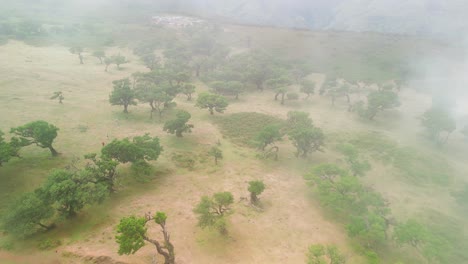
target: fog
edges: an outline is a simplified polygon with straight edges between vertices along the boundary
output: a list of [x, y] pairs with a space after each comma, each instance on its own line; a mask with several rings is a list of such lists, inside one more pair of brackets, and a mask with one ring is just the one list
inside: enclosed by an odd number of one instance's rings
[[462, 0], [39, 0], [0, 0], [0, 89], [0, 263], [127, 263], [204, 264], [208, 263], [331, 264], [447, 264], [468, 262], [468, 163], [468, 1]]

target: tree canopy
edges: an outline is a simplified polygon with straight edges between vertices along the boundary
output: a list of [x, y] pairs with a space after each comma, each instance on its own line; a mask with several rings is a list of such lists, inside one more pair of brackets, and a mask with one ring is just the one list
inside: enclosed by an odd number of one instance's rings
[[137, 136], [132, 139], [128, 138], [120, 139], [122, 140], [115, 139], [111, 142], [105, 146], [101, 150], [103, 157], [114, 159], [122, 163], [127, 163], [129, 162], [134, 163], [140, 161], [145, 161], [156, 160], [159, 156], [163, 149], [159, 142], [159, 137], [152, 137], [148, 134], [146, 134], [142, 136]]
[[164, 124], [164, 126], [163, 130], [171, 134], [175, 134], [178, 137], [182, 137], [184, 132], [185, 133], [190, 133], [192, 128], [195, 127], [191, 124], [187, 124], [187, 123], [191, 117], [190, 113], [184, 110], [180, 110], [176, 113], [176, 117], [175, 119], [169, 120]]
[[22, 126], [11, 129], [11, 132], [19, 137], [18, 141], [21, 146], [26, 146], [34, 144], [42, 148], [48, 148], [53, 156], [57, 156], [58, 152], [54, 148], [52, 144], [57, 136], [57, 131], [60, 129], [55, 126], [46, 122], [47, 121], [38, 120], [26, 124]]
[[220, 95], [204, 92], [203, 92], [199, 94], [197, 99], [196, 106], [202, 109], [208, 108], [209, 111], [211, 115], [213, 115], [215, 111], [221, 113], [223, 113], [226, 108], [228, 105], [226, 98]]
[[299, 157], [300, 156], [305, 157], [311, 152], [318, 151], [322, 151], [322, 146], [324, 145], [325, 137], [321, 129], [314, 126], [312, 120], [308, 117], [308, 113], [296, 111], [292, 111], [288, 113], [288, 131], [287, 133], [294, 146], [296, 147], [296, 156]]
[[110, 95], [109, 98], [109, 102], [113, 105], [120, 105], [124, 107], [124, 113], [128, 113], [128, 106], [131, 105], [136, 105], [137, 103], [135, 99], [136, 95], [135, 96], [135, 91], [131, 88], [130, 83], [130, 81], [127, 77], [126, 79], [122, 79], [114, 81], [113, 82], [113, 90]]
[[221, 192], [215, 193], [212, 197], [204, 196], [202, 197], [200, 203], [195, 207], [194, 211], [198, 216], [198, 224], [201, 228], [205, 228], [210, 227], [217, 229], [221, 234], [225, 235], [227, 234], [226, 223], [225, 218], [230, 210], [230, 206], [234, 201], [233, 195], [229, 192]]
[[421, 123], [426, 129], [431, 139], [435, 141], [439, 145], [446, 143], [450, 134], [456, 129], [456, 121], [451, 115], [448, 110], [441, 108], [433, 107], [426, 111], [421, 117]]

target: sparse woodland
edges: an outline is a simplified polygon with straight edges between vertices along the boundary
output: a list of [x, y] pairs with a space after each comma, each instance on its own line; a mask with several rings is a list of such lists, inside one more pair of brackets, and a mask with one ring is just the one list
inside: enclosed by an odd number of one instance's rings
[[[6, 40], [0, 48], [0, 54], [25, 49], [33, 62], [17, 69], [16, 54], [10, 67], [4, 61], [0, 95], [2, 123], [0, 127], [0, 262], [11, 260], [13, 255], [26, 264], [31, 259], [23, 255], [42, 256], [49, 262], [80, 263], [105, 259], [127, 263], [235, 263], [306, 263], [310, 264], [379, 263], [462, 263], [468, 259], [467, 222], [468, 184], [463, 159], [468, 156], [467, 126], [447, 106], [427, 104], [426, 94], [416, 92], [408, 73], [401, 49], [409, 45], [403, 36], [385, 36], [357, 33], [347, 39], [345, 33], [297, 31], [223, 24], [210, 21], [186, 27], [155, 26], [142, 22], [134, 11], [126, 11], [136, 22], [116, 20], [112, 15], [124, 10], [108, 10], [97, 22], [70, 23], [58, 17], [54, 27], [41, 20], [0, 20], [0, 37]], [[368, 61], [339, 44], [346, 40], [355, 43], [356, 39], [368, 44]], [[307, 38], [303, 47], [291, 39], [285, 43], [280, 34], [293, 38]], [[324, 53], [311, 55], [306, 49], [308, 45]], [[386, 48], [395, 53], [396, 58], [385, 57]], [[46, 251], [61, 253], [50, 257]], [[108, 20], [117, 24], [106, 27]], [[20, 82], [22, 73], [28, 81]]]

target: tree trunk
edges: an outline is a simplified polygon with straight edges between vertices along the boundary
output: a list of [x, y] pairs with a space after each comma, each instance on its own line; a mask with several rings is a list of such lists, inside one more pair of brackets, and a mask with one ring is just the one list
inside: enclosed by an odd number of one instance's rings
[[278, 99], [279, 94], [281, 93], [277, 92], [275, 95], [274, 100], [277, 101]]
[[219, 164], [218, 163], [218, 159], [215, 155], [214, 160], [215, 158], [215, 165]]
[[108, 66], [110, 65], [106, 64], [105, 71], [106, 73], [108, 70]]
[[284, 101], [285, 93], [282, 93], [281, 100], [281, 105], [284, 105]]
[[99, 57], [100, 63], [101, 64], [103, 64], [102, 57]]
[[51, 152], [52, 156], [58, 156], [59, 153], [54, 149], [52, 145], [51, 145], [48, 147]]
[[37, 224], [38, 225], [48, 231], [48, 230], [52, 229], [55, 225], [53, 224], [49, 226], [47, 226], [39, 222], [35, 224]]
[[214, 113], [213, 108], [209, 108], [210, 114], [213, 115]]
[[169, 252], [164, 251], [164, 248], [158, 241], [144, 237], [144, 239], [154, 245], [155, 245], [157, 252], [164, 257], [164, 264], [174, 264], [175, 262], [175, 256], [172, 254], [167, 253]]
[[250, 199], [251, 203], [255, 205], [256, 203], [257, 205], [258, 199], [258, 198], [255, 193], [251, 192], [250, 195]]
[[80, 54], [78, 54], [80, 62], [80, 64], [84, 64], [82, 55]]
[[187, 101], [191, 101], [192, 99], [192, 94], [187, 94]]

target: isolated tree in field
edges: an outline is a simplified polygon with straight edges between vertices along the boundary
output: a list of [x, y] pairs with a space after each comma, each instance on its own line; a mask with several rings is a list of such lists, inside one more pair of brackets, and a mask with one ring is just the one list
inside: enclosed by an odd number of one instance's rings
[[208, 154], [213, 157], [216, 165], [218, 164], [218, 160], [223, 159], [223, 157], [222, 150], [215, 146], [214, 146], [209, 150]]
[[101, 64], [103, 64], [103, 58], [106, 58], [106, 56], [105, 52], [101, 50], [96, 50], [98, 51], [94, 51], [92, 55], [97, 58], [98, 58]]
[[203, 92], [199, 94], [197, 99], [196, 106], [202, 109], [208, 108], [209, 111], [211, 115], [213, 115], [215, 111], [221, 113], [223, 113], [226, 108], [228, 105], [226, 98], [220, 95], [204, 92]]
[[112, 62], [117, 65], [117, 67], [120, 71], [120, 65], [127, 63], [128, 63], [128, 62], [125, 56], [123, 56], [119, 54], [120, 55], [115, 55], [111, 57]]
[[337, 85], [328, 89], [328, 94], [330, 95], [332, 102], [333, 107], [335, 104], [336, 99], [341, 97], [345, 97], [348, 105], [351, 107], [351, 103], [350, 96], [351, 88], [349, 84], [345, 83], [346, 84]]
[[264, 181], [250, 181], [249, 184], [248, 190], [250, 193], [250, 200], [253, 205], [257, 204], [259, 199], [258, 200], [258, 195], [260, 195], [265, 189], [265, 184], [262, 182]]
[[441, 145], [447, 142], [449, 136], [456, 128], [456, 121], [447, 110], [440, 108], [433, 107], [425, 112], [421, 117], [421, 123], [427, 130], [431, 139], [435, 141], [437, 144]]
[[276, 142], [281, 140], [283, 135], [280, 131], [280, 127], [277, 125], [267, 125], [269, 126], [265, 126], [257, 135], [256, 134], [255, 141], [257, 145], [260, 150], [264, 151], [266, 147], [275, 143]]
[[105, 70], [106, 73], [108, 71], [108, 67], [112, 64], [113, 64], [113, 62], [112, 58], [106, 57], [104, 59], [104, 64], [106, 65]]
[[50, 204], [55, 204], [58, 206], [57, 210], [67, 217], [72, 217], [86, 205], [102, 202], [107, 197], [109, 193], [107, 185], [102, 183], [96, 182], [94, 176], [89, 172], [85, 170], [75, 172], [67, 170], [53, 170], [39, 191], [40, 196]]
[[313, 82], [309, 80], [302, 80], [302, 82], [300, 84], [300, 92], [307, 94], [306, 99], [310, 97], [310, 95], [315, 93], [315, 89], [316, 85], [315, 82]]
[[113, 105], [120, 105], [124, 107], [123, 113], [128, 113], [128, 106], [131, 105], [136, 105], [137, 103], [135, 99], [136, 95], [135, 96], [135, 92], [132, 88], [131, 90], [130, 82], [128, 78], [124, 79], [122, 79], [114, 81], [113, 82], [113, 90], [109, 97], [109, 102]]
[[127, 162], [135, 163], [141, 161], [145, 161], [156, 160], [159, 156], [163, 149], [159, 142], [159, 137], [151, 137], [148, 133], [143, 136], [134, 137], [131, 141], [128, 137], [120, 140], [115, 139], [111, 142], [102, 148], [101, 152], [103, 157], [110, 158], [118, 161], [121, 163], [129, 163]]
[[59, 129], [55, 126], [44, 121], [40, 120], [31, 122], [19, 127], [10, 129], [12, 134], [19, 136], [18, 141], [21, 146], [26, 146], [34, 144], [42, 148], [48, 148], [51, 152], [52, 156], [57, 156], [58, 152], [52, 147], [53, 142], [57, 136], [57, 132]]
[[117, 167], [119, 164], [119, 162], [104, 156], [105, 157], [98, 158], [96, 153], [91, 153], [84, 156], [84, 158], [89, 161], [84, 169], [89, 172], [95, 179], [95, 183], [104, 183], [107, 187], [110, 193], [115, 191], [114, 185], [115, 187], [115, 182], [117, 178]]
[[73, 47], [68, 50], [73, 54], [74, 54], [78, 55], [79, 61], [80, 59], [80, 64], [84, 64], [83, 60], [83, 56], [82, 55], [83, 51], [84, 51], [82, 47], [81, 47], [75, 46], [77, 47]]
[[218, 81], [211, 83], [211, 85], [216, 93], [223, 95], [228, 95], [235, 96], [235, 100], [239, 98], [239, 94], [243, 91], [243, 85], [241, 82], [237, 81]]
[[368, 100], [367, 104], [367, 108], [360, 107], [357, 109], [360, 116], [373, 120], [378, 113], [385, 110], [397, 107], [401, 104], [400, 103], [398, 96], [395, 92], [383, 90], [381, 91], [373, 91], [367, 96]]
[[280, 78], [271, 79], [266, 81], [266, 84], [271, 88], [272, 88], [275, 93], [275, 97], [274, 98], [276, 102], [281, 94], [281, 104], [284, 104], [284, 99], [286, 94], [288, 90], [288, 86], [291, 85], [291, 81], [288, 79], [284, 77], [278, 77]]
[[[122, 218], [117, 228], [117, 233], [116, 240], [119, 245], [119, 249], [118, 251], [119, 255], [127, 255], [134, 254], [145, 245], [145, 241], [155, 245], [157, 253], [164, 257], [164, 264], [175, 264], [175, 254], [174, 247], [170, 240], [170, 236], [166, 226], [167, 215], [163, 212], [157, 212], [154, 216], [148, 215], [144, 217], [139, 217], [131, 216]], [[146, 224], [152, 220], [161, 227], [164, 239], [163, 244], [157, 240], [148, 237]]]
[[144, 64], [148, 69], [152, 71], [160, 66], [160, 58], [153, 54], [154, 53], [148, 53], [150, 54], [143, 55], [142, 59]]
[[51, 100], [58, 99], [60, 104], [63, 104], [63, 102], [62, 102], [64, 99], [63, 93], [60, 91], [56, 91], [58, 92], [54, 92], [53, 96], [50, 97]]
[[320, 244], [314, 244], [309, 247], [307, 254], [307, 264], [344, 264], [347, 262], [345, 257], [335, 245], [329, 245], [325, 246]]
[[187, 96], [187, 101], [191, 101], [192, 99], [192, 95], [195, 91], [196, 88], [195, 85], [191, 84], [185, 84], [181, 86], [180, 92]]
[[226, 226], [226, 217], [231, 209], [230, 207], [234, 201], [233, 195], [229, 192], [221, 192], [215, 193], [212, 197], [204, 196], [201, 199], [201, 200], [194, 210], [194, 213], [198, 215], [198, 224], [202, 229], [207, 227], [216, 229], [223, 235], [227, 235], [228, 233]]
[[19, 151], [21, 147], [21, 143], [19, 139], [17, 138], [12, 138], [10, 142], [7, 142], [3, 136], [4, 134], [1, 130], [0, 132], [0, 168], [4, 163], [8, 162], [11, 158], [15, 157], [19, 157]]
[[2, 230], [22, 238], [33, 234], [41, 230], [49, 230], [52, 226], [47, 224], [48, 220], [54, 215], [54, 210], [51, 205], [42, 199], [35, 193], [33, 192], [23, 194], [19, 199], [12, 203], [10, 205], [6, 210], [1, 217], [1, 226]]
[[164, 126], [163, 130], [171, 134], [175, 134], [178, 137], [182, 137], [184, 132], [185, 133], [190, 133], [192, 128], [195, 127], [191, 124], [187, 124], [187, 123], [191, 117], [190, 113], [184, 110], [180, 110], [176, 113], [176, 117], [175, 119], [169, 120], [164, 124]]
[[338, 145], [338, 149], [345, 157], [345, 159], [349, 166], [352, 172], [353, 176], [364, 176], [364, 175], [371, 167], [369, 163], [365, 160], [363, 161], [360, 156], [360, 154], [357, 148], [353, 145], [348, 143]]

